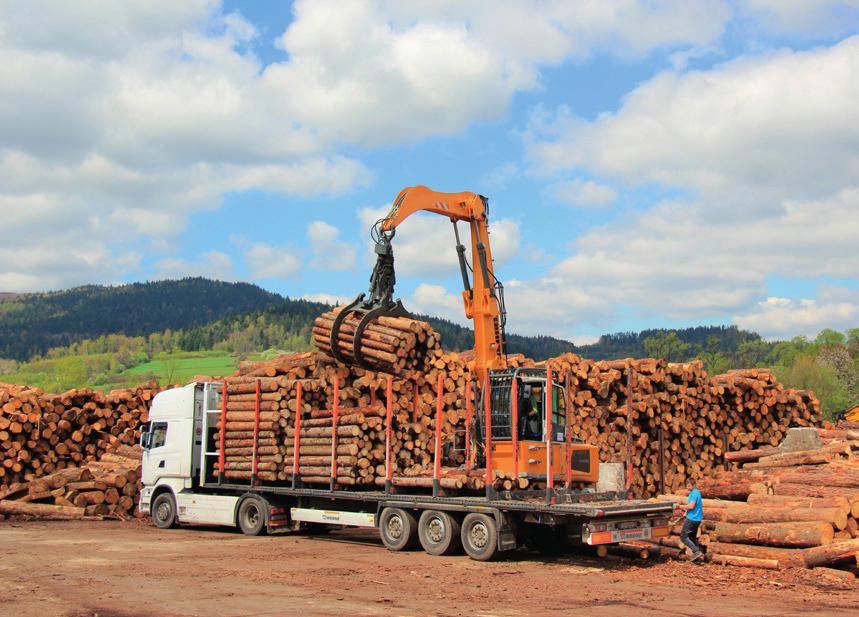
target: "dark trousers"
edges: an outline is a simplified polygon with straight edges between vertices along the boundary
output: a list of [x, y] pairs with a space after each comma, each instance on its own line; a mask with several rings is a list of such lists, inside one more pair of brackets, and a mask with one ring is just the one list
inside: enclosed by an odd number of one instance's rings
[[697, 535], [701, 522], [699, 521], [691, 521], [688, 519], [684, 519], [680, 535], [681, 541], [695, 553], [700, 553], [701, 549], [697, 542]]

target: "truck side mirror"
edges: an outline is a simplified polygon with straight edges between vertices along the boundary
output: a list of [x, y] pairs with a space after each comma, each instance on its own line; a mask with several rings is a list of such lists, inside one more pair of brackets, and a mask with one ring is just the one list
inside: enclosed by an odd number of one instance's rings
[[145, 449], [149, 449], [151, 438], [151, 434], [149, 431], [149, 424], [147, 423], [142, 425], [141, 429], [140, 442], [141, 447]]

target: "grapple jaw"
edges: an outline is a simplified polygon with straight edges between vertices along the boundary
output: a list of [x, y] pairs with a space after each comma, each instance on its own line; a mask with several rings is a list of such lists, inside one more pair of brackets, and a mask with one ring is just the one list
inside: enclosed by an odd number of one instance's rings
[[347, 365], [350, 361], [345, 357], [339, 347], [339, 333], [345, 319], [350, 314], [360, 317], [360, 321], [356, 327], [352, 343], [353, 356], [356, 364], [361, 367], [368, 370], [374, 370], [363, 356], [361, 349], [361, 343], [364, 331], [368, 325], [378, 318], [383, 316], [398, 317], [411, 317], [410, 313], [406, 310], [400, 299], [383, 304], [374, 304], [364, 301], [365, 294], [361, 293], [348, 305], [343, 308], [335, 318], [331, 332], [331, 348], [332, 354], [337, 361]]
[[392, 300], [395, 282], [394, 260], [391, 242], [394, 232], [380, 232], [378, 223], [374, 229], [375, 249], [377, 261], [370, 278], [369, 298], [362, 292], [352, 302], [344, 307], [335, 318], [331, 333], [331, 346], [332, 354], [336, 360], [344, 364], [349, 364], [339, 347], [340, 330], [344, 321], [349, 314], [360, 316], [361, 320], [355, 330], [352, 347], [354, 360], [360, 366], [368, 370], [372, 370], [361, 351], [361, 342], [364, 330], [374, 320], [382, 316], [399, 317], [407, 317], [411, 316], [403, 306], [401, 300]]

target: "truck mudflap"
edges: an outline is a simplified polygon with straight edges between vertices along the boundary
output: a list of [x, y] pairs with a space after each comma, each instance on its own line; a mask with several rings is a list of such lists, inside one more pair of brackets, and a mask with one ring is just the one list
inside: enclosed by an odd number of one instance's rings
[[584, 525], [582, 531], [582, 538], [585, 544], [592, 545], [608, 544], [636, 540], [649, 540], [669, 536], [668, 519], [645, 519], [608, 520], [597, 523], [593, 522]]

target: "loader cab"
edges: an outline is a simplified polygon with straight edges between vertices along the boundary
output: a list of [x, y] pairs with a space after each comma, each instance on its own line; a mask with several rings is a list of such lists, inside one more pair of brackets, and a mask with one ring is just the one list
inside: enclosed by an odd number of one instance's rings
[[[547, 478], [548, 448], [551, 448], [551, 468], [556, 480], [568, 480], [572, 482], [595, 482], [598, 478], [598, 452], [596, 448], [568, 438], [569, 427], [567, 417], [570, 406], [564, 387], [554, 379], [548, 384], [547, 371], [542, 368], [523, 368], [489, 371], [489, 394], [492, 448], [491, 455], [491, 467], [507, 476], [543, 480]], [[478, 413], [475, 437], [481, 449], [485, 450], [485, 427], [483, 423], [483, 413]], [[551, 425], [548, 426], [546, 410], [551, 404]]]

